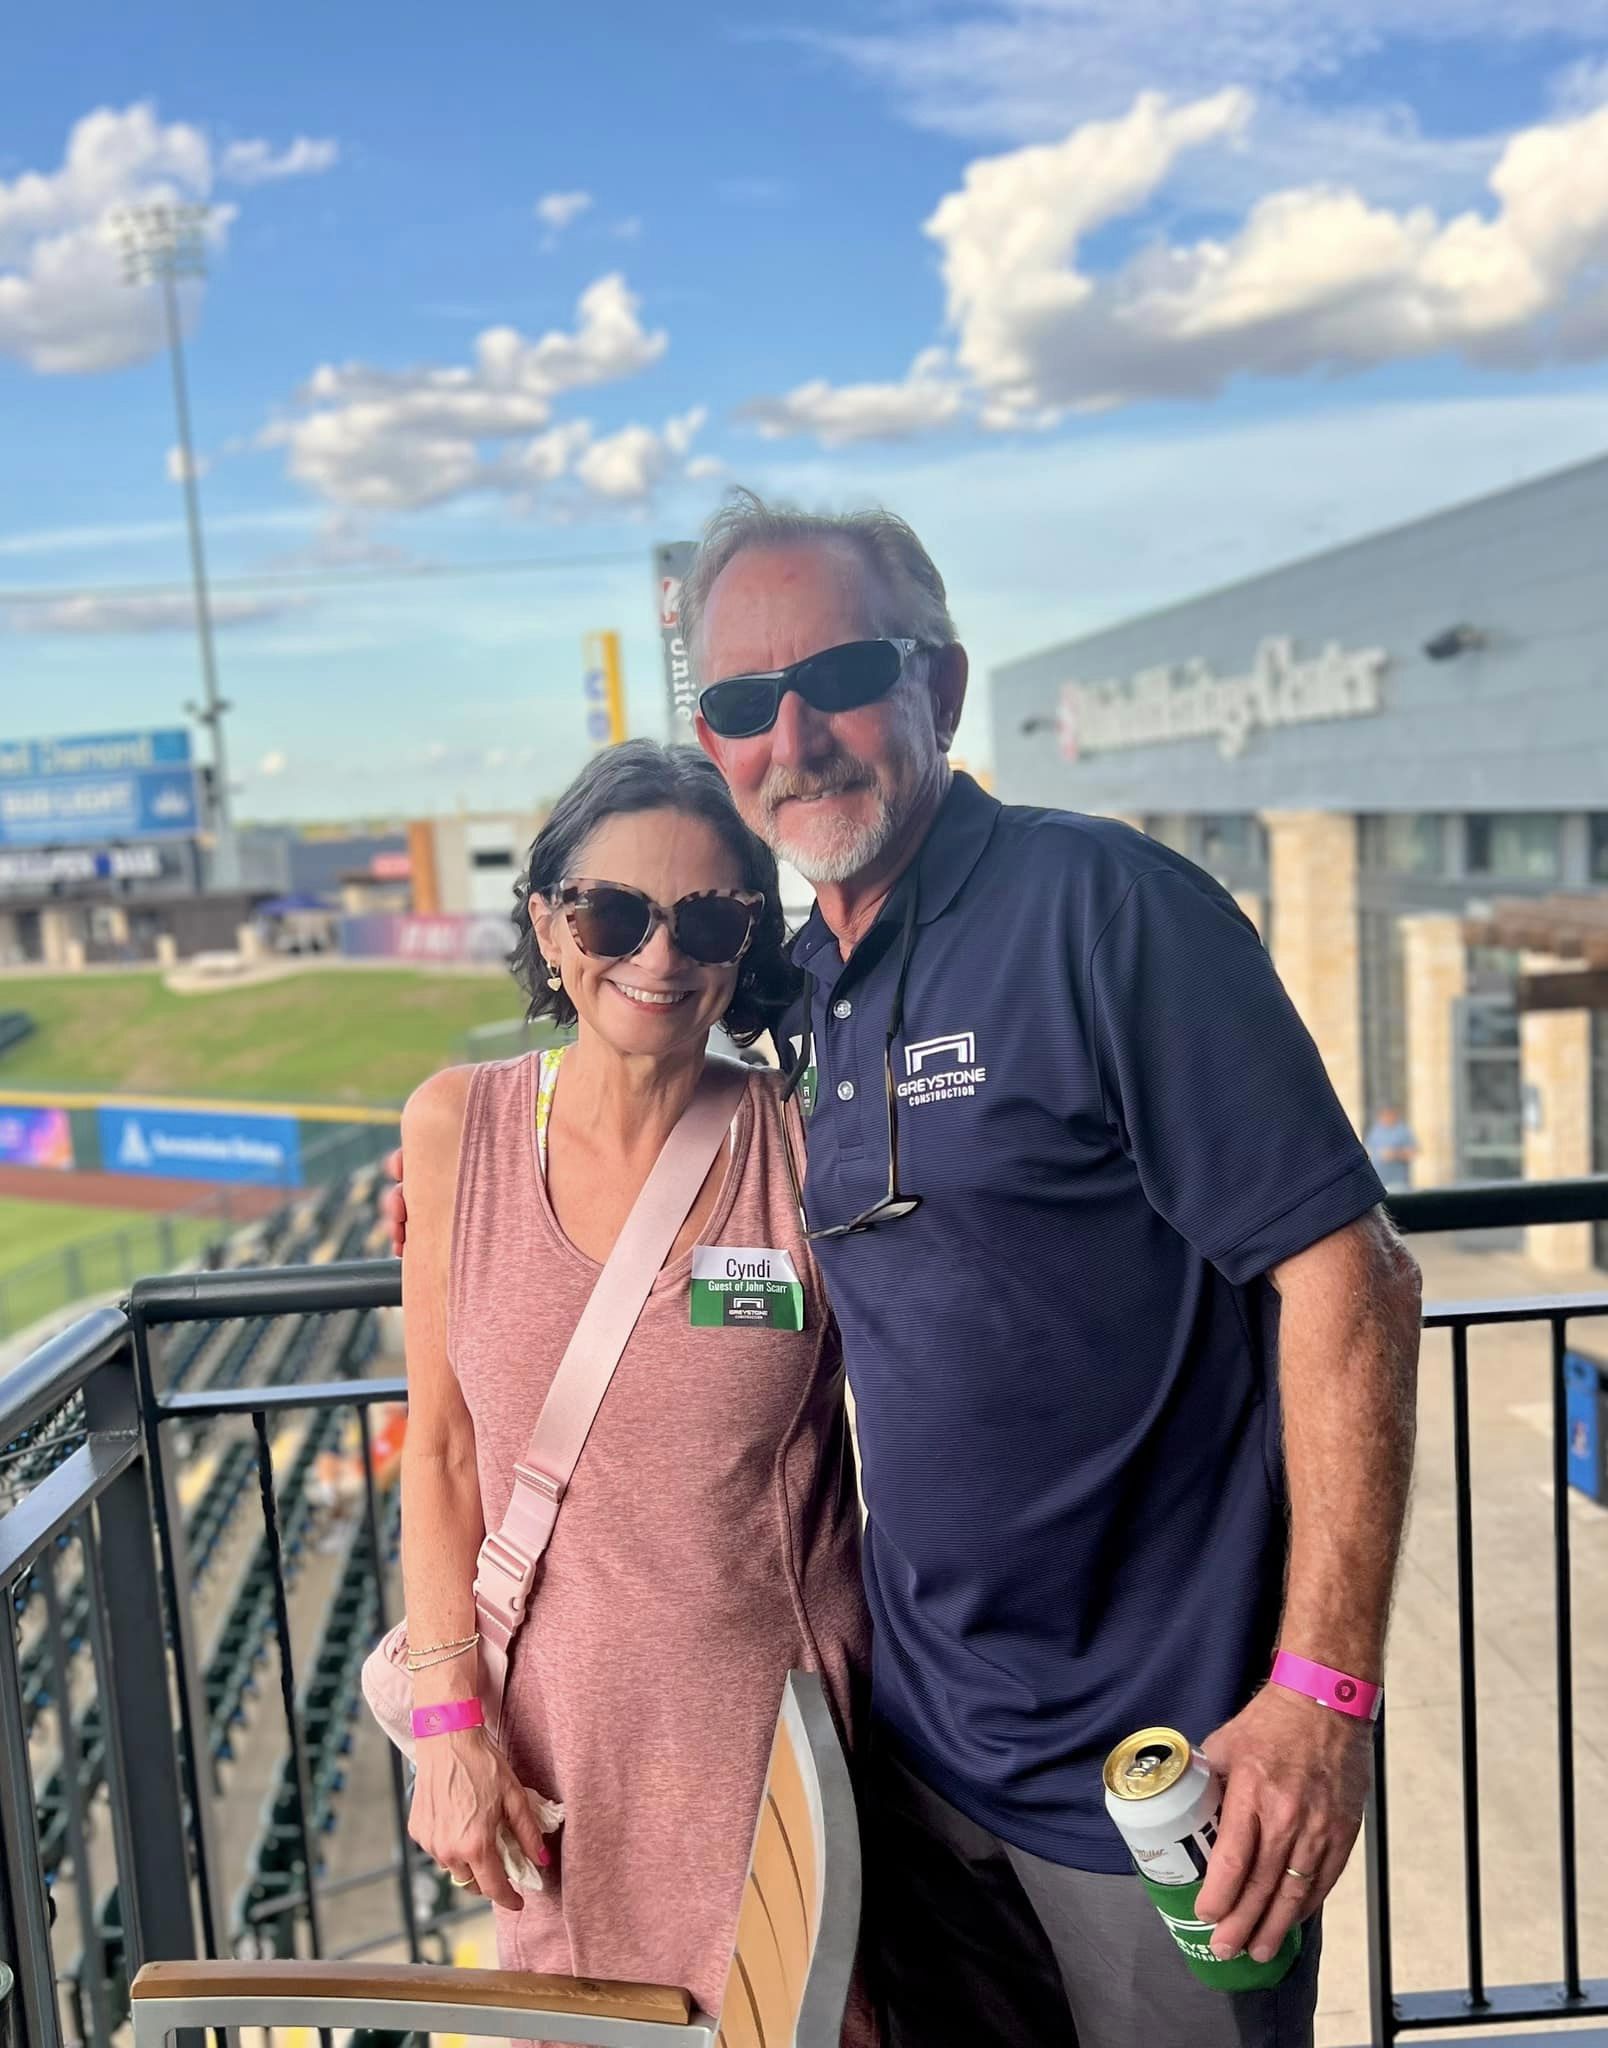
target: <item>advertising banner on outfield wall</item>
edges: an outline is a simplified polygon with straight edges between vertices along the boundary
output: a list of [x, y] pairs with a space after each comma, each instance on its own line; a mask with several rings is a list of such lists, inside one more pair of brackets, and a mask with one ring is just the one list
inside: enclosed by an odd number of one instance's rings
[[503, 913], [414, 915], [376, 913], [344, 917], [339, 922], [340, 950], [347, 958], [390, 959], [436, 964], [501, 963], [514, 946], [511, 918]]
[[108, 1172], [138, 1176], [289, 1187], [303, 1184], [298, 1120], [292, 1117], [246, 1112], [196, 1111], [140, 1106], [103, 1108], [98, 1111], [102, 1168]]
[[69, 1113], [61, 1108], [13, 1107], [0, 1103], [0, 1163], [70, 1171], [75, 1164]]

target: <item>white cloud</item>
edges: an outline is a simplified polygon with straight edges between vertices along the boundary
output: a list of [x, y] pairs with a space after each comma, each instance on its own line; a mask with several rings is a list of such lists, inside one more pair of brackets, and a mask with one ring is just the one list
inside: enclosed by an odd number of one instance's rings
[[904, 379], [897, 382], [871, 382], [835, 387], [817, 378], [782, 396], [752, 400], [740, 410], [768, 440], [803, 434], [812, 435], [825, 447], [839, 447], [865, 441], [902, 439], [949, 425], [961, 416], [966, 398], [946, 351], [932, 348], [919, 355]]
[[224, 151], [219, 167], [219, 176], [240, 184], [254, 185], [301, 176], [322, 174], [333, 168], [339, 160], [339, 144], [333, 140], [298, 137], [277, 155], [267, 141], [253, 139], [231, 143]]
[[1209, 398], [1234, 379], [1350, 372], [1436, 354], [1458, 354], [1474, 365], [1510, 369], [1608, 356], [1608, 103], [1515, 133], [1505, 141], [1490, 172], [1484, 207], [1444, 213], [1424, 204], [1394, 210], [1333, 182], [1269, 190], [1217, 235], [1170, 241], [1158, 230], [1125, 261], [1101, 272], [1085, 254], [1098, 231], [1149, 217], [1170, 188], [1193, 188], [1200, 156], [1235, 148], [1251, 128], [1256, 105], [1248, 93], [1234, 88], [1179, 105], [1145, 92], [1120, 119], [1084, 123], [1059, 140], [974, 160], [924, 225], [939, 248], [953, 354], [928, 350], [902, 381], [833, 387], [820, 379], [742, 408], [768, 438], [810, 433], [825, 447], [920, 435], [974, 412], [986, 429], [1045, 429], [1067, 415], [1162, 398]]
[[1557, 111], [1565, 116], [1592, 112], [1608, 103], [1608, 56], [1593, 55], [1581, 58], [1565, 68], [1552, 82], [1552, 98]]
[[1210, 395], [1236, 374], [1299, 375], [1456, 350], [1477, 363], [1512, 365], [1608, 350], [1608, 111], [1515, 134], [1490, 175], [1490, 208], [1442, 219], [1426, 206], [1396, 213], [1340, 187], [1312, 186], [1268, 194], [1228, 236], [1146, 247], [1117, 272], [1100, 278], [1080, 268], [1080, 246], [1095, 228], [1143, 209], [1189, 152], [1234, 138], [1251, 115], [1247, 96], [1232, 91], [1179, 107], [1145, 94], [1121, 120], [1084, 125], [1062, 141], [974, 161], [925, 226], [942, 251], [948, 317], [957, 334], [956, 355], [983, 395], [993, 424], [1033, 420], [1048, 410], [1101, 408], [1145, 398]]
[[257, 773], [263, 778], [276, 778], [284, 775], [289, 767], [289, 757], [283, 750], [273, 750], [263, 755], [258, 764]]
[[685, 465], [684, 474], [689, 481], [705, 481], [720, 478], [726, 474], [727, 466], [721, 459], [712, 455], [702, 455], [691, 458]]
[[546, 225], [556, 230], [563, 230], [593, 206], [592, 194], [584, 191], [550, 192], [537, 200], [535, 210], [538, 218]]
[[641, 217], [633, 215], [622, 219], [613, 224], [610, 232], [618, 239], [632, 241], [640, 239], [644, 225]]
[[707, 410], [700, 407], [667, 422], [661, 433], [637, 424], [592, 442], [576, 460], [575, 471], [582, 484], [596, 496], [614, 502], [635, 503], [644, 500], [677, 462], [684, 460], [696, 435], [706, 422]]
[[[10, 181], [0, 180], [0, 357], [10, 356], [46, 374], [89, 374], [120, 368], [148, 357], [163, 345], [158, 294], [126, 285], [117, 228], [119, 217], [132, 206], [207, 204], [219, 167], [206, 133], [190, 123], [161, 123], [153, 106], [142, 102], [123, 109], [100, 108], [74, 123], [61, 164], [49, 172], [25, 171]], [[231, 205], [213, 205], [205, 232], [214, 253], [224, 246], [237, 210]], [[277, 164], [328, 145], [298, 143], [276, 160], [266, 144], [242, 142], [224, 154], [224, 164], [236, 151], [261, 152], [263, 161]], [[179, 292], [188, 319], [203, 287], [187, 281]]]
[[881, 91], [891, 117], [986, 148], [1059, 139], [1086, 122], [1109, 119], [1146, 90], [1179, 102], [1205, 97], [1231, 82], [1256, 93], [1256, 126], [1235, 148], [1204, 152], [1193, 160], [1188, 191], [1176, 197], [1195, 214], [1242, 211], [1270, 189], [1313, 183], [1340, 184], [1381, 205], [1452, 210], [1478, 203], [1505, 139], [1498, 133], [1449, 130], [1442, 115], [1427, 131], [1415, 108], [1396, 99], [1358, 98], [1355, 81], [1434, 76], [1443, 106], [1483, 105], [1490, 74], [1516, 58], [1574, 65], [1559, 82], [1559, 109], [1577, 113], [1602, 100], [1584, 100], [1608, 35], [1608, 0], [1428, 0], [1407, 10], [1384, 0], [1123, 0], [1119, 6], [1068, 0], [887, 0], [858, 10], [854, 32], [782, 30]]
[[[885, 89], [897, 117], [974, 142], [1047, 140], [1129, 103], [1145, 88], [1177, 98], [1199, 97], [1235, 80], [1283, 108], [1309, 116], [1333, 108], [1333, 80], [1398, 41], [1455, 53], [1459, 46], [1540, 44], [1548, 57], [1557, 45], [1589, 54], [1608, 32], [1608, 0], [1424, 0], [1405, 14], [1395, 0], [1308, 0], [1298, 9], [1278, 0], [1125, 0], [1122, 6], [1092, 6], [1083, 0], [902, 0], [897, 12], [865, 10], [866, 27], [849, 34], [804, 31], [801, 38]], [[1321, 138], [1306, 162], [1309, 172], [1325, 161]], [[1342, 115], [1367, 122], [1379, 109], [1348, 108]], [[1350, 175], [1330, 160], [1330, 175]]]
[[[175, 445], [168, 449], [165, 461], [166, 474], [170, 482], [179, 483], [184, 481], [186, 465], [182, 449]], [[210, 459], [204, 455], [192, 454], [191, 463], [192, 473], [197, 480], [206, 476], [211, 468]]]
[[[195, 608], [189, 595], [161, 593], [150, 595], [108, 595], [80, 594], [56, 600], [31, 602], [15, 607], [10, 614], [12, 629], [21, 632], [97, 636], [127, 634], [139, 635], [194, 630]], [[214, 628], [221, 629], [270, 621], [302, 608], [306, 600], [288, 595], [213, 595], [209, 607]]]
[[[298, 396], [303, 413], [273, 423], [260, 438], [264, 445], [286, 447], [290, 473], [332, 503], [374, 511], [406, 510], [447, 501], [473, 490], [527, 491], [578, 471], [581, 450], [597, 446], [584, 422], [552, 423], [553, 403], [568, 392], [632, 378], [658, 361], [668, 344], [665, 333], [642, 328], [638, 300], [618, 273], [598, 279], [580, 295], [575, 328], [528, 339], [510, 327], [489, 328], [476, 338], [470, 363], [392, 371], [358, 363], [318, 368]], [[594, 455], [589, 474], [614, 480], [627, 473], [629, 457]]]
[[542, 242], [543, 250], [550, 251], [556, 248], [561, 234], [594, 205], [591, 193], [577, 190], [547, 193], [538, 199], [534, 208], [535, 215], [548, 231]]

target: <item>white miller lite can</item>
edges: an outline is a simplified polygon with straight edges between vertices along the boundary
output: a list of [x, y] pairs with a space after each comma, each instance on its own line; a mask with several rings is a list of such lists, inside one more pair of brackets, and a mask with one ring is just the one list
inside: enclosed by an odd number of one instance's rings
[[1197, 1918], [1196, 1901], [1217, 1837], [1223, 1782], [1207, 1760], [1177, 1730], [1153, 1726], [1130, 1736], [1109, 1754], [1103, 1772], [1106, 1808], [1174, 1941], [1196, 1976], [1223, 1990], [1259, 1989], [1278, 1983], [1288, 1971], [1302, 1947], [1300, 1926], [1292, 1927], [1276, 1955], [1263, 1965], [1245, 1954], [1219, 1960], [1210, 1949], [1213, 1927]]

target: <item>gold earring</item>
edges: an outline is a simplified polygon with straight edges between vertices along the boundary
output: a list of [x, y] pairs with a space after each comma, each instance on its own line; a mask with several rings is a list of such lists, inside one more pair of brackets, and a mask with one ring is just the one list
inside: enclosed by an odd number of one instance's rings
[[562, 978], [554, 963], [548, 961], [546, 964], [549, 970], [546, 980], [546, 986], [551, 991], [557, 992], [562, 986]]

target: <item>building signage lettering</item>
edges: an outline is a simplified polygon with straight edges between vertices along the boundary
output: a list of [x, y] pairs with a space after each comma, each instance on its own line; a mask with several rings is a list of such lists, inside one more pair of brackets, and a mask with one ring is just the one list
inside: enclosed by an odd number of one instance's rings
[[1298, 658], [1292, 639], [1274, 636], [1261, 642], [1248, 675], [1219, 676], [1204, 659], [1144, 669], [1130, 678], [1088, 683], [1070, 680], [1062, 687], [1059, 720], [1060, 746], [1071, 762], [1093, 754], [1200, 738], [1213, 738], [1223, 759], [1236, 759], [1255, 730], [1378, 714], [1383, 708], [1383, 678], [1389, 658], [1382, 648], [1348, 650], [1333, 641], [1312, 657]]
[[83, 848], [38, 852], [0, 853], [0, 889], [41, 889], [73, 883], [92, 883], [98, 881], [160, 880], [166, 871], [161, 847], [144, 844], [100, 850]]
[[672, 742], [687, 739], [695, 718], [697, 693], [690, 657], [680, 626], [680, 594], [682, 581], [690, 569], [697, 549], [692, 542], [661, 543], [655, 550], [654, 563], [658, 594], [658, 611]]
[[102, 776], [188, 766], [191, 760], [190, 735], [183, 727], [139, 732], [71, 738], [49, 738], [30, 741], [0, 742], [0, 781], [30, 781], [60, 777]]

